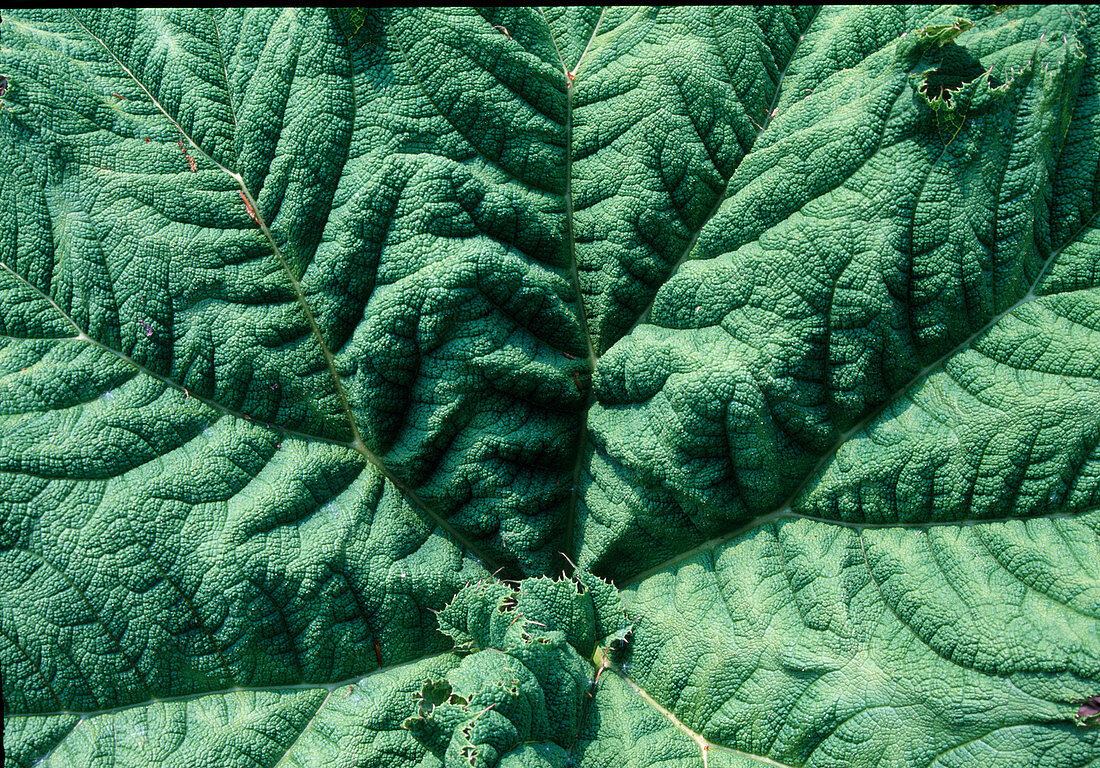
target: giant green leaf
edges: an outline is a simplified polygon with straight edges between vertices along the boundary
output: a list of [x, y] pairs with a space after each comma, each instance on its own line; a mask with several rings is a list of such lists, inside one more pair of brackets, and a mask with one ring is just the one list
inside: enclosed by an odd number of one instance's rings
[[1095, 7], [957, 7], [410, 10], [20, 11], [0, 13], [0, 638], [5, 758], [20, 768], [377, 766], [466, 767], [1081, 768], [1100, 765], [1100, 731], [1077, 723], [1078, 706], [1100, 692], [1100, 20]]

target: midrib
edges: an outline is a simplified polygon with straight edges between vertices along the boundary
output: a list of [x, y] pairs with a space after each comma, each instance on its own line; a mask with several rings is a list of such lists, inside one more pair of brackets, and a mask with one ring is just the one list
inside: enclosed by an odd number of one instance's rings
[[[70, 15], [78, 26], [102, 47], [119, 67], [142, 91], [196, 152], [220, 170], [232, 178], [238, 186], [249, 213], [283, 268], [314, 336], [321, 349], [329, 374], [332, 379], [343, 411], [352, 435], [351, 446], [365, 455], [370, 453], [362, 439], [341, 379], [336, 370], [333, 354], [324, 338], [315, 316], [305, 299], [301, 283], [290, 267], [289, 262], [274, 238], [254, 196], [245, 183], [240, 173], [224, 165], [204, 150], [173, 116], [166, 109], [142, 81], [125, 65], [114, 51], [99, 37], [90, 30], [70, 11]], [[229, 93], [227, 81], [227, 98]]]
[[542, 17], [547, 23], [547, 31], [558, 55], [566, 88], [565, 138], [566, 142], [564, 203], [571, 278], [576, 298], [579, 319], [586, 346], [588, 371], [571, 480], [563, 544], [563, 550], [573, 556], [577, 554], [573, 545], [574, 531], [580, 492], [580, 480], [588, 438], [588, 415], [594, 400], [592, 380], [597, 361], [579, 276], [572, 192], [573, 126], [573, 111], [576, 80], [584, 60], [597, 36], [606, 9], [602, 7], [591, 34], [574, 67], [570, 70], [558, 46], [544, 12]]
[[[937, 371], [955, 355], [971, 348], [972, 344], [1004, 318], [1022, 306], [1041, 297], [1035, 292], [1059, 255], [1078, 240], [1100, 216], [1098, 206], [1058, 248], [1054, 249], [1043, 263], [1024, 295], [989, 320], [952, 348], [924, 366], [864, 417], [838, 437], [791, 493], [775, 508], [741, 523], [731, 531], [708, 540], [625, 580], [619, 586], [624, 589], [696, 555], [732, 540], [751, 530], [783, 518], [805, 518], [828, 524], [856, 529], [888, 527], [921, 528], [966, 525], [1024, 519], [1020, 517], [934, 521], [923, 523], [854, 523], [794, 513], [791, 506], [825, 466], [848, 441], [875, 421], [917, 382]], [[766, 121], [770, 122], [774, 108], [780, 97], [780, 87], [788, 72], [798, 50], [821, 11], [818, 6], [793, 51], [778, 81]], [[1048, 518], [1071, 518], [1080, 513], [1061, 510], [1042, 516]], [[925, 21], [933, 19], [950, 6], [940, 6], [923, 17]], [[641, 325], [648, 312], [648, 308], [633, 326]]]
[[[756, 142], [772, 121], [781, 91], [781, 87], [800, 47], [802, 42], [821, 10], [819, 5], [803, 28], [802, 35], [793, 48], [777, 80], [773, 96], [752, 144], [738, 163], [737, 167], [751, 154]], [[691, 235], [669, 270], [666, 281], [671, 278], [688, 259], [707, 224], [716, 216], [725, 200], [736, 171], [736, 166], [716, 196], [714, 204]], [[658, 288], [646, 306], [637, 316], [629, 329], [621, 338], [627, 338], [640, 326], [647, 323], [657, 298]]]
[[[572, 278], [579, 308], [579, 314], [587, 347], [590, 378], [594, 374], [598, 361], [589, 327], [580, 284], [574, 229], [574, 213], [572, 196], [573, 110], [575, 78], [598, 33], [606, 8], [601, 10], [591, 35], [571, 73], [547, 23], [547, 28], [558, 55], [566, 82], [567, 95], [566, 114], [566, 167], [565, 208]], [[588, 416], [594, 403], [594, 393], [590, 380], [579, 433], [576, 459], [571, 479], [570, 501], [565, 532], [564, 548], [576, 559], [573, 539], [585, 452], [588, 441]], [[802, 43], [820, 12], [819, 6], [807, 22], [798, 41], [792, 49], [779, 75], [772, 98], [757, 137], [769, 126], [781, 93], [781, 88]], [[732, 173], [702, 222], [692, 235], [669, 274], [673, 274], [689, 256], [706, 224], [715, 216], [723, 203], [733, 175]], [[625, 335], [629, 336], [638, 326], [646, 322], [655, 301], [655, 295]]]

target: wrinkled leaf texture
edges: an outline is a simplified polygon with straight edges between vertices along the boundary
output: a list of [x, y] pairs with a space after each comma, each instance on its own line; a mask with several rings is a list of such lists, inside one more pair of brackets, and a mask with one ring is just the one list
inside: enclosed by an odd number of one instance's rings
[[1075, 723], [1077, 711], [1100, 690], [1100, 17], [1095, 7], [945, 7], [306, 11], [3, 11], [0, 30], [0, 510], [0, 641], [6, 758], [12, 766], [463, 766], [1079, 767], [1100, 765], [1100, 731]]

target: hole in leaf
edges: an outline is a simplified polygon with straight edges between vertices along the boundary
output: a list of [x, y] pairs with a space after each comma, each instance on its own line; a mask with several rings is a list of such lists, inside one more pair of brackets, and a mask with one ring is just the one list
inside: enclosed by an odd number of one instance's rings
[[1094, 695], [1080, 703], [1075, 718], [1075, 722], [1080, 726], [1100, 726], [1100, 695]]
[[[940, 49], [941, 55], [939, 65], [924, 74], [921, 92], [929, 102], [937, 100], [949, 105], [954, 94], [965, 85], [982, 76], [986, 71], [979, 60], [964, 48], [954, 43], [947, 42]], [[1002, 84], [991, 77], [991, 86], [996, 87]]]
[[423, 686], [420, 695], [421, 703], [421, 707], [430, 710], [442, 704], [452, 698], [451, 694], [452, 690], [450, 685], [446, 680], [440, 681], [427, 681]]

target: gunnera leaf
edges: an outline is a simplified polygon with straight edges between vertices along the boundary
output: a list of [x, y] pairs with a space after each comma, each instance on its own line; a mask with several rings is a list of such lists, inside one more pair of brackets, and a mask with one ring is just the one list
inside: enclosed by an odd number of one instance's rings
[[1081, 768], [1100, 762], [1094, 698], [1100, 687], [1100, 13], [1093, 6], [697, 7], [26, 10], [0, 11], [0, 668], [5, 766], [51, 768], [716, 767]]

